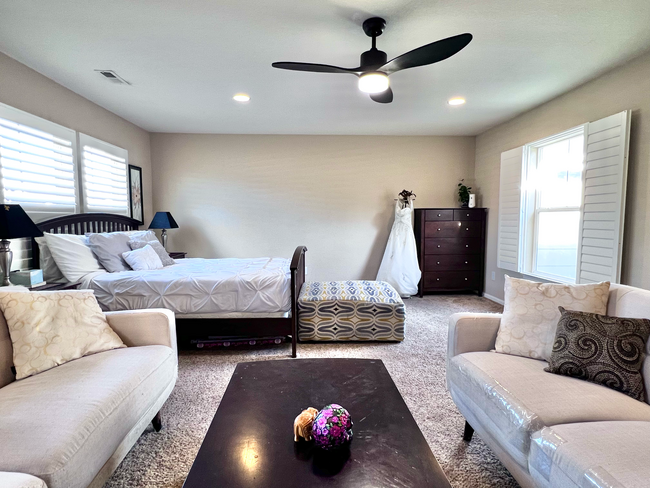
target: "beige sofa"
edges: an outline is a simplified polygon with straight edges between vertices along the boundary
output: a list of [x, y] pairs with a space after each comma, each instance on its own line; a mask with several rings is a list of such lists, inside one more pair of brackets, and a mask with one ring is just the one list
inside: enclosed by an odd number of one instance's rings
[[99, 353], [72, 361], [31, 377], [16, 381], [10, 369], [13, 364], [12, 347], [4, 317], [0, 313], [0, 486], [4, 488], [98, 488], [102, 486], [153, 419], [156, 428], [160, 428], [158, 413], [174, 387], [177, 376], [177, 357], [174, 314], [166, 309], [145, 310], [106, 313], [107, 321], [128, 347]]
[[[465, 439], [470, 440], [474, 429], [491, 448], [523, 487], [635, 488], [650, 487], [650, 405], [633, 399], [628, 396], [605, 387], [577, 379], [543, 372], [547, 362], [492, 352], [500, 322], [500, 314], [475, 314], [464, 313], [451, 315], [449, 327], [447, 371], [447, 386], [454, 401], [466, 420]], [[607, 315], [623, 317], [650, 318], [650, 291], [621, 285], [611, 285]], [[643, 367], [646, 393], [650, 392], [650, 357], [646, 357]]]

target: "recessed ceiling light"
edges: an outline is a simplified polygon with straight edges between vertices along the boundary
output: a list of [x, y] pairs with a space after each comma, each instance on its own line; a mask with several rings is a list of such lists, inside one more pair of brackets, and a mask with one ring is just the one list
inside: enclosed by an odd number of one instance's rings
[[448, 99], [448, 104], [452, 106], [462, 105], [466, 103], [466, 101], [464, 98], [460, 97], [456, 97], [449, 100]]
[[233, 96], [233, 100], [240, 102], [247, 102], [250, 100], [250, 96], [246, 94], [242, 93], [239, 93]]

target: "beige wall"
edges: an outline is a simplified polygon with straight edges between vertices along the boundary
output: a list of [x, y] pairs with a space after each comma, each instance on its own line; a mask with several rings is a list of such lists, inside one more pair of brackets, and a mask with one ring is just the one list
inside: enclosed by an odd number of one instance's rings
[[[627, 109], [632, 109], [627, 204], [625, 226], [622, 283], [650, 289], [650, 140], [650, 54], [646, 54], [588, 83], [507, 122], [487, 131], [476, 138], [475, 174], [480, 204], [490, 208], [487, 252], [486, 293], [498, 298], [503, 298], [504, 272], [496, 267], [500, 156], [501, 152], [546, 137], [589, 121], [593, 121]], [[490, 279], [493, 271], [497, 279]]]
[[129, 150], [129, 163], [143, 168], [143, 189], [145, 216], [145, 224], [150, 221], [152, 214], [152, 195], [151, 162], [149, 133], [142, 129], [75, 93], [0, 52], [0, 102], [67, 127]]
[[191, 256], [218, 257], [290, 256], [297, 245], [307, 245], [308, 280], [375, 279], [393, 219], [393, 199], [404, 187], [417, 193], [416, 206], [456, 206], [455, 190], [458, 179], [471, 177], [474, 172], [474, 137], [287, 136], [167, 134], [151, 134], [152, 156], [154, 163], [154, 206], [156, 211], [171, 211], [181, 229], [169, 231], [169, 250], [187, 250]]

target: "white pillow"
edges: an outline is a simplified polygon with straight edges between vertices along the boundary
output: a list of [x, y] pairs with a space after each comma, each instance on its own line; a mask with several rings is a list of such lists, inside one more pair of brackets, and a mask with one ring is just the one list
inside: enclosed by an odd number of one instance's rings
[[152, 230], [138, 230], [136, 231], [123, 231], [122, 233], [128, 235], [131, 241], [141, 241], [148, 242], [153, 240], [157, 240], [156, 233]]
[[87, 239], [84, 235], [64, 234], [56, 234], [44, 233], [47, 244], [57, 265], [65, 277], [71, 282], [79, 281], [85, 275], [92, 272], [102, 271], [103, 269], [87, 244]]
[[33, 375], [69, 361], [91, 354], [112, 349], [126, 347], [120, 338], [110, 327], [98, 304], [93, 292], [89, 290], [70, 290], [46, 292], [24, 292], [0, 291], [0, 308], [6, 321], [13, 346], [13, 357], [17, 380]]
[[163, 269], [163, 264], [159, 256], [151, 246], [147, 244], [145, 247], [127, 252], [123, 253], [122, 256], [132, 269], [136, 271]]
[[47, 244], [44, 236], [36, 237], [35, 240], [39, 248], [39, 265], [43, 273], [43, 278], [45, 282], [52, 283], [68, 282], [57, 265]]
[[496, 341], [496, 352], [547, 360], [551, 354], [558, 324], [561, 314], [557, 307], [561, 306], [568, 310], [606, 315], [610, 283], [606, 282], [580, 285], [545, 283], [539, 283], [521, 279], [512, 278], [506, 275], [504, 308]]

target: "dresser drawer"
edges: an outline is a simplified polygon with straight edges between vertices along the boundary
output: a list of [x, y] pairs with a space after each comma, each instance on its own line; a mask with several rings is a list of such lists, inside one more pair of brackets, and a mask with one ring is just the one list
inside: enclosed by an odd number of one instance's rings
[[423, 286], [425, 290], [454, 290], [475, 289], [479, 287], [480, 275], [479, 271], [441, 271], [437, 272], [425, 272], [423, 275]]
[[449, 221], [453, 220], [454, 210], [450, 209], [444, 210], [425, 210], [425, 221]]
[[457, 209], [453, 210], [453, 220], [470, 221], [480, 221], [484, 219], [485, 213], [485, 209], [482, 208], [478, 209], [472, 209], [469, 208], [465, 209]]
[[478, 221], [473, 221], [459, 222], [453, 221], [449, 222], [443, 221], [438, 222], [425, 222], [425, 237], [429, 238], [440, 237], [480, 237], [482, 230], [482, 222]]
[[425, 258], [424, 271], [464, 271], [471, 270], [473, 271], [481, 269], [481, 258], [480, 254], [476, 254], [472, 255], [429, 255]]
[[458, 255], [467, 254], [477, 254], [481, 253], [481, 238], [425, 238], [425, 254], [454, 254]]

